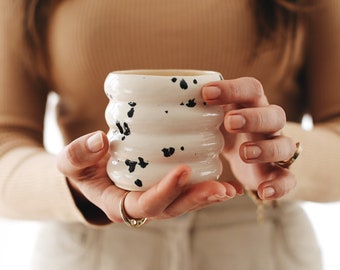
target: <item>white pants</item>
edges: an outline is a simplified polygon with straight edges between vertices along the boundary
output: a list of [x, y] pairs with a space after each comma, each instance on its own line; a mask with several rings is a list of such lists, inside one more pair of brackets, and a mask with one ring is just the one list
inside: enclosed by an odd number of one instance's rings
[[314, 233], [304, 212], [297, 204], [291, 203], [280, 204], [278, 208], [265, 208], [265, 220], [263, 224], [258, 224], [256, 220], [256, 207], [248, 197], [244, 196], [239, 198], [193, 213], [175, 219], [151, 222], [138, 229], [132, 229], [122, 224], [115, 224], [101, 228], [90, 228], [80, 224], [63, 224], [59, 223], [47, 224], [41, 233], [37, 246], [32, 270], [59, 270], [63, 269], [74, 270], [78, 269], [85, 270], [189, 270], [227, 270], [232, 269], [243, 270], [317, 270], [322, 269], [320, 251], [315, 239]]

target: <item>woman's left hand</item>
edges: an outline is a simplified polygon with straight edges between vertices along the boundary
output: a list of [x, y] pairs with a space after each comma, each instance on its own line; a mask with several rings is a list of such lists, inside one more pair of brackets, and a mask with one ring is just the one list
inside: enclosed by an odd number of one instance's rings
[[296, 149], [296, 143], [290, 138], [282, 135], [281, 131], [286, 123], [286, 118], [284, 110], [280, 107], [276, 105], [269, 104], [261, 84], [257, 79], [245, 77], [232, 80], [226, 80], [210, 83], [204, 86], [202, 90], [203, 99], [209, 104], [214, 105], [223, 105], [225, 109], [224, 128], [222, 128], [225, 140], [225, 145], [223, 154], [229, 163], [236, 178], [248, 189], [257, 190], [258, 194], [261, 199], [271, 200], [278, 199], [290, 191], [295, 187], [296, 183], [295, 175], [286, 168], [278, 166], [275, 162], [287, 160], [293, 156]]

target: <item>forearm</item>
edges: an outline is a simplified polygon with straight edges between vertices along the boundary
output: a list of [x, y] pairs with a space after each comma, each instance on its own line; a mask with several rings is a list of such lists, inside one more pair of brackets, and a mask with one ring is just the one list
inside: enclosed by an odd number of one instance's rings
[[287, 198], [291, 199], [312, 201], [321, 202], [327, 202], [340, 200], [340, 162], [340, 117], [329, 122], [315, 125], [312, 131], [303, 130], [299, 124], [288, 123], [284, 131], [284, 133], [302, 143], [303, 151], [298, 159], [289, 169], [297, 176], [297, 186], [294, 191], [288, 194]]
[[40, 148], [36, 147], [22, 147], [12, 149], [2, 156], [0, 160], [0, 190], [1, 194], [0, 199], [0, 214], [9, 218], [35, 220], [58, 220], [71, 222], [84, 221], [84, 219], [74, 202], [66, 181], [65, 177], [57, 171], [55, 164], [55, 157], [47, 153]]

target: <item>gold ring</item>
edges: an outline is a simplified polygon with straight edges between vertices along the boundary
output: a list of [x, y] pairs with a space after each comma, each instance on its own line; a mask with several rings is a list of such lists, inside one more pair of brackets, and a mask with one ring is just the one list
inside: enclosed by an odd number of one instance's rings
[[129, 192], [126, 192], [123, 196], [121, 200], [120, 201], [120, 213], [121, 217], [126, 225], [133, 228], [138, 228], [142, 226], [147, 220], [147, 218], [135, 219], [128, 216], [125, 210], [124, 204], [125, 200], [126, 197]]
[[296, 146], [297, 148], [295, 152], [292, 157], [285, 161], [274, 162], [276, 163], [274, 164], [276, 164], [281, 167], [285, 168], [289, 168], [295, 161], [298, 157], [302, 151], [302, 147], [298, 141], [296, 144]]

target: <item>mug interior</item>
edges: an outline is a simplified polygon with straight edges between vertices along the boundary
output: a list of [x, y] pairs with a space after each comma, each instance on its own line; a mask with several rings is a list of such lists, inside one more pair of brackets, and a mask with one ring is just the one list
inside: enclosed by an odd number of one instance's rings
[[135, 75], [160, 76], [189, 76], [199, 76], [208, 75], [219, 74], [218, 72], [214, 71], [197, 70], [185, 69], [142, 69], [138, 70], [128, 70], [116, 71], [112, 73], [119, 74]]

